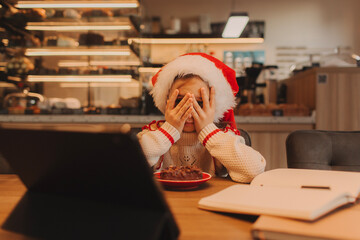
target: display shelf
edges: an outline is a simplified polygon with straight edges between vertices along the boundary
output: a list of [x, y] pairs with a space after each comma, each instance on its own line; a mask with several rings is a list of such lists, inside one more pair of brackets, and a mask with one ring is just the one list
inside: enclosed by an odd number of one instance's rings
[[62, 60], [58, 62], [58, 67], [81, 67], [100, 66], [141, 66], [141, 64], [140, 60], [122, 60], [116, 61], [104, 60], [100, 61], [98, 60], [82, 61], [66, 60]]
[[121, 21], [117, 22], [30, 22], [26, 27], [27, 30], [36, 31], [59, 31], [63, 32], [70, 31], [72, 32], [77, 31], [113, 31], [132, 30], [133, 28], [129, 21]]
[[116, 47], [104, 46], [94, 46], [90, 47], [80, 46], [82, 47], [64, 48], [58, 47], [34, 48], [30, 48], [26, 49], [25, 54], [27, 56], [131, 56], [131, 51], [128, 46], [121, 47], [117, 46]]
[[139, 88], [140, 84], [140, 82], [136, 80], [132, 79], [131, 82], [104, 82], [100, 81], [88, 82], [61, 82], [59, 85], [59, 87], [64, 88], [100, 88], [98, 87], [107, 88], [116, 88], [120, 87], [133, 88]]
[[32, 8], [48, 8], [57, 9], [78, 8], [101, 8], [99, 9], [106, 8], [138, 8], [140, 3], [136, 0], [111, 1], [71, 1], [67, 0], [69, 1], [20, 1], [14, 6], [18, 8], [23, 8], [27, 9]]
[[260, 44], [264, 42], [264, 38], [221, 38], [199, 37], [195, 38], [189, 37], [190, 38], [184, 37], [167, 37], [165, 38], [129, 38], [129, 43], [131, 44], [132, 42], [140, 44]]
[[120, 83], [130, 82], [134, 81], [131, 75], [29, 75], [27, 81], [30, 82], [75, 82], [79, 83], [86, 82], [105, 82], [103, 83], [114, 82]]
[[[140, 98], [142, 90], [142, 82], [138, 80], [137, 68], [142, 65], [139, 56], [132, 50], [127, 41], [129, 37], [139, 37], [139, 0], [120, 0], [94, 1], [88, 0], [74, 1], [70, 0], [66, 1], [50, 0], [48, 1], [16, 1], [15, 8], [38, 9], [39, 17], [29, 18], [32, 22], [27, 22], [24, 30], [34, 41], [16, 36], [9, 35], [9, 44], [5, 44], [11, 50], [27, 56], [33, 64], [33, 69], [29, 68], [27, 75], [22, 76], [22, 81], [29, 82], [29, 86], [34, 87], [33, 91], [39, 91], [49, 98], [66, 98], [70, 97], [77, 98], [83, 106], [114, 106], [119, 104], [119, 99]], [[7, 66], [0, 66], [4, 71]]]
[[68, 18], [64, 17], [60, 18], [48, 18], [41, 22], [28, 22], [26, 28], [27, 30], [34, 31], [90, 31], [94, 30], [109, 31], [134, 30], [138, 30], [138, 26], [135, 23], [134, 16], [124, 17], [83, 17], [79, 19]]

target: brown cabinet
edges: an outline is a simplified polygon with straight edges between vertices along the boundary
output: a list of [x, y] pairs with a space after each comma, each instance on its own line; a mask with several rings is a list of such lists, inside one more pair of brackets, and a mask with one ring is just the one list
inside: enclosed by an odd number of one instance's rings
[[355, 68], [351, 67], [345, 68], [334, 67], [332, 68], [315, 68], [298, 74], [293, 77], [283, 81], [287, 86], [287, 93], [288, 103], [293, 103], [304, 104], [316, 111], [316, 118], [315, 129], [323, 130], [346, 131], [360, 130], [360, 68]]

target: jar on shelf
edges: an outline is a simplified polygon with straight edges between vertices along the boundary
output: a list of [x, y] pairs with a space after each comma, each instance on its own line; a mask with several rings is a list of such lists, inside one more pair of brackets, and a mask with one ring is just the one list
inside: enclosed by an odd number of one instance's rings
[[152, 34], [160, 34], [162, 32], [161, 21], [160, 17], [152, 17], [152, 23], [151, 27], [152, 31]]

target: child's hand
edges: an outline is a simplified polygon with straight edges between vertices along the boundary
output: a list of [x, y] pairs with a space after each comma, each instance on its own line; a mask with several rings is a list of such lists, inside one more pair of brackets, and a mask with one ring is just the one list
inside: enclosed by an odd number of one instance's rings
[[197, 133], [201, 133], [199, 132], [206, 126], [214, 121], [215, 109], [215, 91], [214, 87], [211, 87], [210, 92], [210, 100], [209, 102], [209, 97], [206, 92], [204, 88], [200, 89], [203, 102], [203, 108], [200, 107], [195, 98], [193, 94], [192, 96], [194, 103], [194, 109], [192, 113], [195, 123], [195, 128]]
[[190, 117], [193, 110], [193, 100], [190, 93], [187, 93], [177, 106], [175, 106], [175, 102], [180, 91], [176, 89], [167, 101], [165, 113], [165, 120], [177, 129], [180, 133], [183, 131], [184, 125], [186, 120]]

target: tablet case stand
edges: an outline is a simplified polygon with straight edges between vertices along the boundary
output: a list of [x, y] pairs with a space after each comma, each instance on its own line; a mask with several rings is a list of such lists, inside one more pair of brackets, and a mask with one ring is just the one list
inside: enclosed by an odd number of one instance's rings
[[157, 239], [165, 240], [177, 238], [178, 230], [170, 212], [162, 212], [153, 210], [137, 208], [131, 208], [117, 204], [108, 204], [92, 201], [85, 201], [81, 199], [27, 192], [20, 201], [5, 222], [2, 227], [7, 230], [23, 234], [40, 239], [49, 239], [60, 240], [67, 239], [71, 240], [88, 239]]
[[[109, 133], [98, 133], [68, 132], [33, 130], [4, 130], [0, 129], [0, 150], [26, 186], [28, 190], [2, 225], [3, 229], [23, 234], [38, 239], [131, 239], [162, 239], [166, 240], [177, 239], [179, 230], [175, 221], [146, 161], [139, 144], [132, 135]], [[18, 151], [14, 146], [23, 146], [22, 151]], [[28, 144], [32, 138], [36, 144]]]

